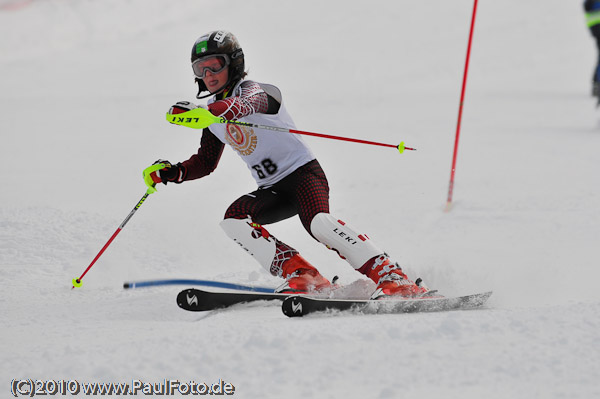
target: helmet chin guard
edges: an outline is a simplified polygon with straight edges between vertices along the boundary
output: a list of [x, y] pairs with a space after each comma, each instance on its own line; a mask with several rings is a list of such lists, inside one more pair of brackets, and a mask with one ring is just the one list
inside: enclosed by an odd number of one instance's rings
[[196, 78], [195, 77], [195, 81], [198, 85], [198, 92], [196, 96], [197, 99], [200, 99], [208, 97], [212, 95], [213, 93], [208, 92], [208, 93], [209, 94], [201, 95], [201, 93], [208, 90], [202, 79]]

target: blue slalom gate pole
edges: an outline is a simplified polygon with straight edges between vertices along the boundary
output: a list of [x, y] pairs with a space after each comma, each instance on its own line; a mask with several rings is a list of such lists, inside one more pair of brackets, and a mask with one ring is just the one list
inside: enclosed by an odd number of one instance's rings
[[274, 293], [274, 288], [244, 285], [217, 281], [193, 279], [165, 279], [161, 280], [155, 280], [131, 282], [126, 282], [122, 285], [124, 289], [131, 289], [156, 286], [179, 285], [195, 285], [235, 290], [257, 292], [270, 293]]

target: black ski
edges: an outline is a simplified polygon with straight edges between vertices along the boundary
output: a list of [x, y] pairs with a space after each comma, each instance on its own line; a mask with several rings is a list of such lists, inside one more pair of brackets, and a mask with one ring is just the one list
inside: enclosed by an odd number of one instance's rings
[[177, 303], [180, 308], [190, 311], [206, 311], [224, 308], [237, 304], [256, 301], [283, 300], [291, 294], [269, 293], [247, 292], [212, 292], [191, 288], [181, 291], [177, 296]]
[[353, 300], [345, 299], [327, 299], [295, 295], [285, 298], [282, 304], [282, 312], [289, 317], [299, 317], [315, 312], [338, 311], [348, 311], [363, 314], [382, 314], [443, 311], [474, 308], [482, 306], [491, 295], [492, 291], [478, 294], [449, 298], [441, 297], [406, 299], [399, 299], [365, 300], [357, 299]]

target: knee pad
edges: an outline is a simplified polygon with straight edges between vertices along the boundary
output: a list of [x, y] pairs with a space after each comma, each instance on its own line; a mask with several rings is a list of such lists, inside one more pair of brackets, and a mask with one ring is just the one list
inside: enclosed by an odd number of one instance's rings
[[325, 245], [330, 249], [335, 250], [340, 256], [348, 261], [353, 268], [358, 269], [362, 267], [368, 260], [376, 256], [383, 254], [384, 252], [372, 243], [370, 239], [364, 234], [360, 234], [350, 226], [342, 221], [337, 219], [326, 213], [319, 213], [313, 219], [310, 226], [311, 232], [316, 239]]
[[261, 227], [257, 229], [253, 225], [251, 218], [237, 219], [229, 218], [222, 221], [220, 225], [227, 235], [243, 249], [257, 260], [267, 271], [271, 271], [270, 269], [276, 254], [276, 239], [268, 234], [265, 229]]

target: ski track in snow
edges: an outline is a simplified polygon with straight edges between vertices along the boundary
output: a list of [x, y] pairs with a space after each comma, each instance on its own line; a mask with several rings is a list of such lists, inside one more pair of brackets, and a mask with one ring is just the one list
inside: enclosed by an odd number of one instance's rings
[[[415, 397], [472, 398], [600, 398], [600, 307], [598, 253], [600, 230], [600, 119], [588, 92], [596, 48], [586, 28], [580, 2], [548, 1], [544, 6], [515, 0], [479, 3], [459, 152], [453, 209], [443, 212], [472, 1], [375, 2], [370, 6], [342, 1], [289, 3], [266, 0], [236, 4], [181, 1], [173, 8], [158, 0], [40, 0], [0, 3], [0, 128], [4, 169], [0, 201], [0, 260], [2, 325], [0, 391], [8, 392], [12, 378], [75, 379], [81, 382], [158, 382], [168, 379], [213, 383], [221, 379], [234, 385], [238, 398], [394, 398]], [[476, 310], [421, 314], [359, 316], [337, 313], [288, 320], [277, 303], [261, 303], [208, 313], [181, 312], [174, 299], [183, 286], [122, 290], [122, 282], [162, 278], [201, 278], [264, 286], [279, 284], [227, 239], [217, 226], [229, 202], [255, 188], [244, 164], [227, 149], [215, 174], [198, 182], [162, 187], [148, 199], [85, 278], [83, 287], [71, 291], [70, 281], [80, 275], [143, 194], [141, 170], [156, 159], [184, 160], [198, 148], [198, 133], [166, 124], [163, 112], [176, 101], [195, 97], [188, 61], [189, 45], [202, 33], [219, 27], [233, 31], [243, 45], [251, 78], [279, 85], [299, 129], [386, 142], [404, 141], [418, 150], [398, 155], [385, 149], [306, 137], [330, 179], [332, 213], [364, 231], [403, 265], [405, 272], [450, 296], [494, 290], [487, 306]], [[367, 295], [374, 288], [333, 253], [312, 240], [294, 218], [269, 227], [270, 232], [297, 248], [329, 278], [339, 275], [348, 295]]]

